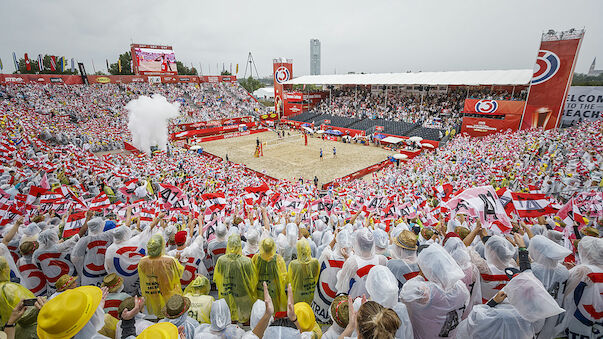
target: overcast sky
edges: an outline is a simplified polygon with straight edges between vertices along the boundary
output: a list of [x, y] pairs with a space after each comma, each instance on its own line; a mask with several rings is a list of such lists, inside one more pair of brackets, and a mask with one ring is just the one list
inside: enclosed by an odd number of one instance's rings
[[0, 57], [4, 65], [4, 73], [13, 73], [12, 51], [22, 58], [24, 52], [35, 58], [39, 53], [71, 57], [85, 62], [88, 72], [92, 73], [92, 59], [97, 70], [106, 71], [105, 59], [115, 63], [119, 54], [129, 49], [130, 42], [172, 45], [177, 59], [198, 68], [201, 63], [204, 74], [216, 74], [216, 64], [239, 65], [239, 76], [243, 75], [248, 53], [252, 52], [261, 76], [271, 75], [272, 59], [283, 56], [294, 60], [294, 77], [309, 74], [309, 39], [318, 37], [322, 45], [322, 73], [428, 71], [533, 68], [542, 31], [550, 29], [586, 28], [586, 34], [581, 48], [576, 71], [586, 73], [594, 57], [599, 59], [598, 69], [603, 68], [603, 0], [414, 0], [348, 0], [344, 1], [322, 0], [289, 1], [285, 0], [200, 1], [76, 0], [1, 0], [0, 7]]

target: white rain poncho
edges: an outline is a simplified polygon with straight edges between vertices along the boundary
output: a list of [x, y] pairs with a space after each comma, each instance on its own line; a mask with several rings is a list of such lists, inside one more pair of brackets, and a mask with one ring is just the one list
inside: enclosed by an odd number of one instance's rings
[[589, 236], [584, 236], [578, 244], [578, 251], [582, 264], [571, 269], [565, 293], [563, 306], [566, 310], [564, 320], [558, 329], [562, 329], [567, 328], [571, 336], [580, 337], [592, 338], [595, 333], [603, 333], [600, 314], [603, 303], [602, 287], [603, 265], [603, 239]]
[[390, 270], [383, 266], [376, 266], [369, 272], [366, 283], [366, 288], [369, 295], [370, 299], [378, 303], [384, 307], [393, 309], [397, 314], [401, 321], [401, 325], [397, 330], [395, 338], [399, 339], [404, 338], [412, 339], [413, 335], [412, 324], [411, 324], [406, 305], [398, 301], [398, 296], [399, 292], [398, 287], [398, 282]]
[[534, 276], [532, 272], [527, 271], [521, 273], [514, 277], [503, 289], [507, 296], [509, 303], [514, 306], [518, 313], [525, 319], [531, 322], [542, 320], [564, 312], [564, 310], [558, 306], [557, 302], [552, 298], [539, 280]]
[[386, 251], [389, 244], [389, 239], [387, 234], [384, 230], [380, 229], [375, 229], [373, 232], [374, 241], [375, 245], [375, 250], [377, 254], [379, 254], [384, 255]]
[[502, 271], [508, 267], [516, 267], [515, 263], [513, 262], [513, 258], [515, 254], [515, 249], [511, 243], [503, 237], [495, 235], [488, 239], [485, 245], [485, 258], [489, 266], [493, 266]]
[[253, 229], [250, 229], [246, 234], [246, 242], [244, 248], [243, 246], [242, 254], [247, 257], [252, 258], [254, 254], [258, 253], [259, 249], [260, 234], [257, 230]]
[[493, 297], [503, 286], [507, 284], [509, 280], [504, 270], [509, 267], [518, 268], [513, 259], [515, 253], [515, 249], [511, 243], [501, 236], [495, 235], [488, 239], [484, 247], [484, 255], [487, 265], [484, 272], [480, 266], [482, 300], [484, 303]]
[[231, 316], [229, 307], [224, 299], [220, 299], [213, 302], [210, 315], [211, 324], [202, 324], [195, 337], [200, 339], [207, 338], [209, 334], [213, 335], [218, 338], [231, 339], [241, 338], [245, 332], [239, 327], [231, 323]]
[[126, 226], [122, 225], [111, 231], [114, 237], [114, 241], [107, 249], [105, 255], [105, 268], [108, 274], [115, 273], [123, 279], [124, 291], [130, 295], [137, 295], [140, 293], [139, 289], [140, 285], [138, 271], [138, 263], [146, 254], [146, 245], [151, 236], [151, 229], [147, 228], [137, 235], [132, 237], [132, 231]]
[[350, 295], [353, 299], [366, 293], [365, 285], [366, 277], [373, 266], [380, 265], [385, 265], [387, 260], [384, 256], [374, 256], [374, 239], [372, 233], [365, 228], [355, 232], [353, 237], [354, 254], [347, 259], [341, 269], [337, 274], [336, 288], [338, 293], [344, 293]]
[[76, 268], [81, 280], [81, 285], [88, 285], [99, 286], [103, 278], [107, 273], [104, 265], [106, 249], [110, 246], [113, 241], [112, 235], [107, 232], [103, 232], [105, 221], [101, 218], [94, 218], [88, 222], [88, 235], [80, 238], [74, 247], [71, 253], [71, 260]]
[[336, 290], [337, 274], [341, 269], [346, 259], [342, 256], [342, 249], [347, 250], [350, 254], [351, 241], [349, 232], [342, 231], [337, 234], [336, 243], [333, 250], [327, 245], [324, 249], [319, 259], [320, 271], [319, 280], [315, 287], [313, 300], [311, 306], [314, 311], [317, 322], [327, 323], [330, 318], [330, 306], [336, 295]]
[[289, 327], [277, 326], [269, 326], [264, 333], [264, 338], [285, 339], [301, 339], [302, 337], [300, 333], [297, 329]]
[[413, 325], [414, 338], [421, 339], [434, 338], [440, 336], [447, 336], [454, 337], [456, 327], [460, 321], [464, 310], [469, 301], [469, 293], [465, 285], [461, 280], [464, 276], [463, 272], [451, 256], [439, 244], [432, 244], [418, 255], [418, 263], [428, 281], [421, 276], [415, 277], [404, 284], [400, 293], [400, 298], [407, 306], [409, 315]]
[[55, 284], [59, 277], [65, 274], [74, 276], [76, 273], [75, 267], [69, 258], [71, 249], [79, 239], [78, 234], [61, 243], [58, 243], [58, 229], [52, 228], [40, 233], [38, 240], [40, 244], [40, 248], [35, 251], [33, 255], [33, 262], [41, 269], [45, 276], [47, 281], [47, 293], [50, 295], [56, 291]]
[[473, 306], [482, 303], [481, 282], [479, 271], [476, 265], [472, 263], [469, 253], [472, 249], [467, 248], [461, 239], [456, 237], [451, 237], [445, 242], [444, 247], [457, 263], [465, 275], [462, 280], [470, 293], [470, 301], [466, 309], [463, 314], [463, 320], [470, 313]]
[[486, 305], [476, 305], [473, 309], [469, 316], [458, 325], [456, 335], [457, 338], [488, 339], [500, 338], [501, 339], [534, 339], [535, 331], [532, 323], [521, 317], [515, 308], [506, 302], [493, 308]]

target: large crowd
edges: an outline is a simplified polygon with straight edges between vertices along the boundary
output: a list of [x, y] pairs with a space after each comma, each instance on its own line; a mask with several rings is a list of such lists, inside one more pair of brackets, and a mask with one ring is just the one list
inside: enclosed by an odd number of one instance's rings
[[24, 123], [38, 126], [38, 136], [43, 140], [66, 145], [70, 143], [81, 148], [95, 152], [123, 149], [123, 141], [132, 140], [127, 125], [128, 117], [124, 104], [141, 95], [159, 94], [167, 98], [169, 102], [180, 102], [180, 116], [171, 120], [172, 125], [183, 123], [212, 120], [242, 116], [256, 116], [264, 110], [242, 87], [236, 83], [213, 83], [162, 85], [151, 85], [146, 83], [79, 85], [42, 85], [38, 84], [18, 85], [9, 85], [0, 87], [0, 96], [4, 110], [9, 109], [15, 118]]
[[[224, 101], [224, 85], [199, 89], [192, 85], [165, 86], [135, 85], [68, 86], [0, 86], [0, 201], [0, 324], [8, 338], [506, 338], [600, 338], [603, 332], [602, 311], [603, 240], [599, 236], [603, 226], [603, 121], [589, 122], [564, 130], [509, 132], [479, 139], [459, 135], [437, 150], [427, 151], [397, 166], [393, 163], [371, 178], [337, 182], [327, 190], [320, 190], [309, 180], [277, 180], [211, 155], [174, 147], [150, 156], [125, 152], [97, 153], [129, 139], [124, 104], [141, 94], [160, 93], [171, 101], [183, 99], [195, 120], [240, 115], [254, 107], [232, 103], [244, 97], [235, 95]], [[393, 111], [365, 112], [403, 119], [407, 104], [391, 102]]]
[[405, 87], [401, 88], [377, 89], [361, 86], [354, 87], [344, 87], [331, 90], [330, 96], [311, 109], [317, 113], [325, 113], [352, 118], [384, 119], [394, 121], [402, 121], [410, 123], [417, 123], [424, 127], [446, 130], [451, 130], [458, 127], [461, 123], [464, 100], [468, 98], [504, 100], [525, 100], [526, 91], [509, 92], [502, 90], [493, 91], [489, 88], [477, 88], [470, 89], [462, 87], [453, 87], [444, 89], [424, 90], [410, 90]]

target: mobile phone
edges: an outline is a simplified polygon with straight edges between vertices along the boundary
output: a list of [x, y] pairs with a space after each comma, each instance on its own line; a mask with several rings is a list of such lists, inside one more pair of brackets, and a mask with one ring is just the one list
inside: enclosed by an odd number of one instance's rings
[[23, 305], [26, 306], [34, 306], [37, 300], [36, 298], [31, 298], [33, 299], [23, 299], [22, 302], [23, 300]]

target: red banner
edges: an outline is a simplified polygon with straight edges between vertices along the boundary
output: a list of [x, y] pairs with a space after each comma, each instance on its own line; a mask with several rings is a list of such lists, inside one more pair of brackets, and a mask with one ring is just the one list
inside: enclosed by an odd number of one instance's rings
[[[176, 133], [171, 134], [171, 140], [180, 140], [195, 137], [205, 136], [218, 134], [231, 132], [239, 130], [239, 124], [234, 124], [236, 125], [222, 126], [197, 130], [188, 130]], [[248, 129], [257, 125], [257, 123], [254, 122], [250, 123], [246, 123], [244, 124]]]
[[485, 136], [494, 133], [503, 132], [509, 129], [514, 130], [518, 130], [521, 117], [522, 116], [509, 114], [503, 119], [493, 119], [485, 117], [463, 117], [461, 131], [461, 133], [466, 133], [472, 136]]
[[197, 142], [205, 142], [217, 140], [225, 139], [242, 136], [265, 132], [269, 130], [264, 128], [265, 129], [259, 129], [250, 131], [231, 133], [233, 134], [225, 134], [219, 135], [200, 138]]
[[355, 179], [360, 178], [366, 175], [380, 170], [392, 164], [392, 162], [388, 160], [385, 160], [379, 163], [378, 163], [357, 171], [345, 176], [322, 185], [322, 189], [328, 189], [329, 186], [336, 187], [340, 185], [340, 182], [343, 182]]
[[499, 115], [506, 114], [516, 114], [521, 115], [523, 112], [525, 104], [525, 101], [492, 100], [486, 99], [465, 99], [463, 113], [471, 113]]
[[521, 126], [522, 129], [537, 128], [551, 129], [556, 128], [559, 124], [567, 94], [571, 82], [578, 53], [583, 35], [583, 31], [571, 32], [559, 33], [560, 37], [555, 34], [545, 33], [540, 46], [533, 75], [528, 93], [527, 103], [524, 110]]

